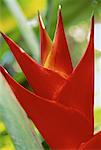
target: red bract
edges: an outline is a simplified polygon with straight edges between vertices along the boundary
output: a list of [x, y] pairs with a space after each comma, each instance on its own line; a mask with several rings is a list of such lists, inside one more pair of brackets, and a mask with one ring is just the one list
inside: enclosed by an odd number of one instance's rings
[[53, 43], [50, 39], [42, 22], [40, 15], [39, 16], [40, 31], [41, 41], [41, 60], [42, 66], [38, 64], [31, 58], [16, 44], [8, 37], [2, 33], [3, 37], [9, 46], [12, 52], [23, 71], [31, 86], [35, 93], [29, 91], [20, 85], [15, 81], [13, 79], [7, 72], [4, 68], [0, 67], [1, 72], [9, 84], [15, 95], [22, 106], [34, 123], [46, 141], [52, 149], [90, 149], [94, 148], [101, 149], [101, 143], [100, 141], [101, 137], [101, 133], [94, 135], [94, 121], [93, 116], [94, 94], [94, 17], [92, 17], [92, 21], [91, 32], [89, 43], [86, 51], [84, 55], [75, 69], [73, 70], [72, 64], [64, 31], [61, 13], [60, 9], [59, 12], [56, 30], [55, 37]]

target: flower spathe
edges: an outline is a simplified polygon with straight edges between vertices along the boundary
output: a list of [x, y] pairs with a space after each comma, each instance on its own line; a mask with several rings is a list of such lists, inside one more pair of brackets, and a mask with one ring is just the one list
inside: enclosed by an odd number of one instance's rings
[[59, 13], [54, 41], [52, 42], [48, 35], [48, 34], [42, 22], [40, 13], [38, 17], [39, 19], [41, 42], [40, 41], [41, 49], [41, 66], [31, 58], [16, 44], [8, 37], [2, 33], [3, 37], [7, 43], [25, 75], [30, 85], [34, 91], [34, 93], [29, 91], [17, 83], [7, 72], [4, 68], [0, 67], [1, 72], [7, 81], [18, 100], [21, 105], [27, 113], [34, 123], [46, 141], [52, 149], [89, 149], [93, 147], [101, 149], [101, 144], [98, 139], [101, 139], [101, 134], [100, 132], [94, 135], [94, 121], [93, 117], [94, 93], [94, 17], [92, 17], [92, 21], [90, 38], [87, 49], [84, 55], [75, 69], [73, 69], [65, 34], [62, 19], [61, 11], [59, 8]]

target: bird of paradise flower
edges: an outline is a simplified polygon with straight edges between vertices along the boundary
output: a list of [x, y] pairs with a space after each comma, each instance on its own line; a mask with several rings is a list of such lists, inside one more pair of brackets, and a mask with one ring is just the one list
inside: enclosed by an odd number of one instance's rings
[[30, 84], [34, 92], [29, 91], [17, 83], [7, 72], [3, 67], [0, 67], [1, 72], [7, 81], [18, 100], [21, 105], [27, 113], [34, 123], [46, 141], [52, 149], [97, 149], [101, 149], [101, 132], [94, 135], [94, 118], [93, 114], [94, 108], [94, 17], [92, 17], [91, 30], [90, 39], [86, 50], [78, 65], [73, 69], [72, 63], [65, 34], [62, 20], [61, 9], [59, 9], [57, 25], [55, 34], [54, 41], [52, 42], [43, 24], [40, 14], [39, 15], [40, 34], [41, 40], [40, 39], [41, 51], [41, 65], [34, 60], [30, 57], [16, 44], [8, 37], [5, 34], [1, 33], [3, 37], [9, 46], [12, 52], [24, 73]]

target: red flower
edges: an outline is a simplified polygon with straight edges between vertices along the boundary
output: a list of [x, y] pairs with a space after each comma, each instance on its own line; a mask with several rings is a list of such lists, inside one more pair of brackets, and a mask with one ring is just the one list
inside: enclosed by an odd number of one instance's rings
[[41, 62], [42, 66], [38, 64], [31, 58], [16, 44], [8, 37], [2, 33], [3, 37], [9, 46], [12, 52], [27, 78], [31, 86], [35, 93], [29, 91], [20, 85], [15, 81], [12, 78], [1, 66], [0, 71], [8, 82], [18, 100], [22, 106], [34, 123], [46, 141], [52, 149], [93, 149], [93, 148], [97, 149], [101, 149], [101, 141], [100, 143], [101, 135], [101, 131], [94, 136], [94, 121], [93, 117], [94, 93], [94, 16], [92, 19], [91, 33], [89, 43], [86, 51], [84, 55], [75, 69], [73, 69], [71, 60], [66, 39], [64, 31], [61, 13], [60, 9], [59, 12], [56, 30], [54, 41], [52, 42], [49, 37], [43, 25], [40, 15], [38, 16], [39, 18], [41, 42]]

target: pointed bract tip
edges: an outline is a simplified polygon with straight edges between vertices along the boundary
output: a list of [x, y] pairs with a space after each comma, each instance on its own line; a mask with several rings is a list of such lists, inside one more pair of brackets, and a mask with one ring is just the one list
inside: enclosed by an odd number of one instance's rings
[[0, 66], [0, 72], [6, 79], [6, 76], [8, 73], [6, 69], [2, 66]]
[[95, 37], [94, 36], [94, 16], [93, 14], [91, 21], [91, 36]]
[[0, 64], [0, 74], [2, 70], [2, 66]]
[[0, 32], [0, 33], [4, 38], [5, 34], [1, 31]]
[[37, 9], [38, 17], [40, 15], [40, 11], [38, 10]]
[[60, 5], [59, 4], [58, 11], [59, 16], [61, 16], [61, 12], [62, 6]]
[[94, 26], [94, 14], [92, 17], [92, 26]]
[[59, 5], [58, 14], [58, 19], [60, 19], [61, 21], [62, 18], [61, 7], [62, 9], [61, 5]]
[[3, 75], [4, 74], [5, 70], [0, 64], [0, 71]]
[[93, 13], [92, 18], [94, 21], [94, 15]]
[[61, 11], [62, 7], [60, 4], [58, 8], [59, 10], [60, 11]]
[[39, 24], [41, 28], [41, 29], [45, 29], [45, 27], [41, 16], [39, 10], [38, 13], [38, 18]]
[[2, 34], [3, 33], [0, 29], [0, 34]]
[[0, 72], [2, 72], [3, 67], [0, 65]]
[[4, 39], [7, 39], [8, 38], [7, 35], [0, 31], [1, 34]]

